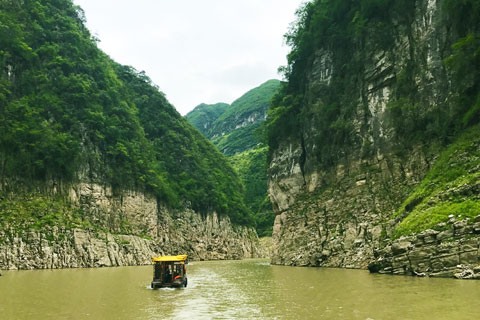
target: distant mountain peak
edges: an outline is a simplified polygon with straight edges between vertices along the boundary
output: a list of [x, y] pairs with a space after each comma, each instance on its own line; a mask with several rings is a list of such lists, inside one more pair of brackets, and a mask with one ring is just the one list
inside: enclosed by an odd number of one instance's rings
[[185, 116], [187, 120], [195, 126], [200, 132], [214, 143], [220, 151], [227, 155], [231, 155], [248, 150], [254, 147], [259, 143], [254, 137], [253, 132], [266, 118], [266, 112], [270, 105], [270, 101], [280, 87], [281, 81], [277, 79], [271, 79], [244, 93], [230, 105], [225, 103], [207, 104], [200, 104]]

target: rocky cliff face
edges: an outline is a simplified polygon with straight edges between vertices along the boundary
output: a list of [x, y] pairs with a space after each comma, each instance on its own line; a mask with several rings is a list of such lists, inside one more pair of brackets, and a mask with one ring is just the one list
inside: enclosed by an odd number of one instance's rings
[[0, 231], [0, 269], [22, 269], [117, 266], [150, 264], [152, 257], [162, 254], [188, 254], [192, 260], [238, 259], [261, 256], [265, 254], [258, 249], [258, 238], [254, 230], [245, 227], [233, 226], [227, 216], [220, 218], [215, 212], [204, 216], [188, 209], [172, 211], [164, 207], [154, 198], [141, 193], [127, 192], [115, 196], [110, 189], [99, 185], [82, 183], [70, 188], [69, 197], [75, 208], [83, 211], [85, 218], [94, 225], [90, 228], [82, 228], [48, 227], [43, 230], [30, 230], [22, 231], [7, 229]]
[[365, 268], [373, 258], [373, 249], [380, 244], [380, 240], [393, 226], [395, 222], [390, 220], [393, 212], [406, 196], [410, 186], [418, 183], [425, 172], [427, 164], [421, 153], [414, 156], [406, 163], [397, 159], [385, 157], [374, 158], [367, 161], [351, 159], [329, 170], [318, 170], [302, 172], [298, 157], [296, 161], [288, 156], [301, 155], [301, 146], [295, 148], [291, 144], [287, 150], [277, 150], [270, 165], [270, 178], [269, 191], [270, 197], [278, 211], [274, 226], [274, 253], [271, 261], [277, 264], [361, 268]]
[[[385, 245], [395, 247], [388, 240], [400, 219], [393, 214], [403, 203], [415, 186], [420, 183], [437, 159], [435, 152], [420, 143], [411, 146], [400, 155], [394, 148], [396, 142], [387, 104], [398, 98], [398, 93], [394, 90], [408, 65], [416, 65], [414, 81], [418, 91], [417, 100], [433, 109], [440, 106], [447, 108], [454, 102], [450, 78], [443, 62], [454, 39], [450, 27], [441, 22], [440, 1], [415, 1], [414, 19], [406, 25], [395, 24], [394, 44], [390, 50], [381, 50], [374, 36], [367, 37], [362, 63], [366, 66], [358, 77], [357, 91], [348, 93], [348, 101], [355, 105], [351, 124], [355, 139], [348, 145], [347, 151], [339, 152], [334, 165], [319, 164], [319, 144], [324, 143], [317, 138], [323, 123], [318, 120], [318, 112], [325, 103], [322, 95], [324, 88], [332, 85], [332, 75], [335, 71], [335, 55], [323, 47], [317, 50], [306, 76], [301, 132], [281, 141], [272, 153], [269, 167], [269, 194], [277, 215], [275, 220], [272, 264], [366, 268], [370, 262], [389, 251], [388, 260], [390, 264], [381, 270], [398, 270], [399, 264], [395, 262], [400, 258], [387, 249], [381, 250]], [[468, 250], [469, 260], [458, 259], [463, 249], [458, 249], [468, 242], [466, 239], [479, 236], [474, 231], [456, 234], [455, 242], [449, 243], [448, 250], [457, 252], [455, 262], [444, 270], [441, 268], [405, 267], [405, 273], [424, 272], [435, 275], [453, 275], [452, 268], [456, 264], [465, 262], [473, 268], [479, 263], [478, 243]], [[441, 250], [429, 250], [429, 261], [446, 252]], [[420, 235], [408, 240], [413, 244]], [[472, 158], [472, 163], [478, 163], [478, 159]], [[405, 251], [401, 252], [406, 261]]]

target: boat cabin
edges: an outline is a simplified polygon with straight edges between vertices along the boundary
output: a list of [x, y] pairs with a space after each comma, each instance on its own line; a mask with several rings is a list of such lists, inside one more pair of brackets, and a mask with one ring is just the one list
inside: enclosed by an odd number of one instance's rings
[[156, 258], [152, 258], [154, 269], [154, 273], [153, 280], [151, 286], [153, 289], [165, 287], [187, 287], [186, 265], [188, 262], [187, 255], [178, 255], [176, 256], [161, 256]]

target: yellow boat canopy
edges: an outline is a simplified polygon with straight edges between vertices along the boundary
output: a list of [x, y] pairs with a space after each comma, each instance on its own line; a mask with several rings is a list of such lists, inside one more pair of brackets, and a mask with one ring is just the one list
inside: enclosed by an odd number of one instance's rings
[[187, 259], [187, 255], [178, 255], [176, 256], [160, 256], [152, 259], [153, 262], [185, 262]]

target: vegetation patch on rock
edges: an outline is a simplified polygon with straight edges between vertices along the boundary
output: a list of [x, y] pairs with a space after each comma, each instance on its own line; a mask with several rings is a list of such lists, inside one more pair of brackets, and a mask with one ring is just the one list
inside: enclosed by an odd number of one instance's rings
[[480, 212], [480, 126], [475, 126], [467, 131], [439, 155], [433, 166], [422, 181], [405, 201], [395, 215], [400, 221], [394, 232], [394, 237], [422, 232], [442, 222], [446, 222], [451, 218], [475, 218]]

